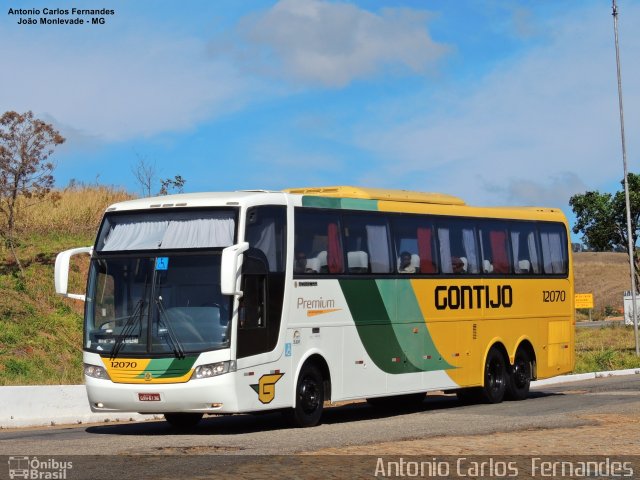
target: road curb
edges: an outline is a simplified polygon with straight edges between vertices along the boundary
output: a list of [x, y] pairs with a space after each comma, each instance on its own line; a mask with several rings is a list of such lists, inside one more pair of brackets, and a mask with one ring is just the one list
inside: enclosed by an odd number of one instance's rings
[[[90, 410], [84, 385], [55, 385], [53, 386], [12, 386], [0, 387], [0, 429], [13, 428], [79, 424], [88, 423], [118, 421], [143, 421], [156, 418], [163, 418], [159, 415], [144, 415], [132, 413], [95, 414]], [[587, 373], [567, 375], [531, 382], [531, 387], [535, 388], [564, 383], [607, 377], [640, 374], [640, 368]]]
[[604, 378], [614, 376], [620, 376], [640, 374], [640, 368], [633, 369], [629, 369], [606, 371], [564, 375], [546, 379], [531, 382], [531, 388], [533, 388], [557, 384], [574, 382], [598, 378]]
[[154, 418], [154, 415], [142, 415], [135, 413], [124, 413], [98, 414], [91, 412], [84, 385], [53, 385], [49, 386], [10, 386], [0, 387], [0, 429], [11, 428], [63, 425], [116, 421], [142, 421]]

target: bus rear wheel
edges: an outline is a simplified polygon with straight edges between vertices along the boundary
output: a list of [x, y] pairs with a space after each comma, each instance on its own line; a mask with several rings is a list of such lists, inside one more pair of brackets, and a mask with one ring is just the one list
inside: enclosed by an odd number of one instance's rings
[[197, 425], [203, 417], [203, 413], [165, 413], [164, 416], [166, 421], [170, 424], [173, 429], [180, 430], [186, 430], [191, 429], [197, 426]]
[[484, 371], [484, 384], [481, 391], [482, 399], [487, 403], [499, 403], [503, 400], [507, 386], [508, 381], [506, 364], [504, 356], [496, 347], [492, 347], [487, 354]]
[[299, 375], [296, 389], [295, 402], [294, 408], [288, 412], [290, 419], [295, 426], [304, 428], [315, 426], [319, 423], [323, 412], [324, 396], [324, 381], [320, 370], [313, 364], [305, 364], [302, 368]]
[[528, 396], [532, 374], [532, 362], [526, 350], [519, 349], [516, 354], [513, 366], [510, 367], [508, 382], [506, 393], [507, 398], [513, 400], [523, 400]]

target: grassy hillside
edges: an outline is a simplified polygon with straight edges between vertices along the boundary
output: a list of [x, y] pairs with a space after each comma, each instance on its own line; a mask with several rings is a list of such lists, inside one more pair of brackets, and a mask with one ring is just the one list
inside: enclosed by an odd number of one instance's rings
[[594, 302], [593, 319], [599, 319], [617, 314], [623, 307], [623, 292], [631, 289], [630, 282], [628, 256], [624, 253], [604, 252], [600, 253], [590, 252], [581, 252], [573, 255], [574, 263], [575, 287], [576, 293], [594, 293]]
[[[81, 383], [82, 302], [63, 299], [55, 295], [53, 283], [53, 267], [56, 254], [68, 248], [91, 245], [105, 206], [132, 197], [125, 192], [100, 186], [71, 188], [57, 193], [61, 196], [57, 202], [46, 201], [21, 209], [18, 254], [25, 268], [24, 278], [18, 274], [9, 251], [0, 244], [0, 385]], [[626, 255], [611, 253], [580, 253], [575, 255], [576, 292], [595, 293], [595, 318], [603, 317], [605, 310], [614, 311], [622, 306], [622, 292], [628, 289], [628, 265]], [[635, 367], [640, 363], [633, 355], [633, 334], [630, 328], [608, 328], [600, 330], [578, 330], [577, 341], [578, 369], [582, 371]], [[88, 263], [86, 258], [73, 264], [69, 291], [81, 293], [84, 289]]]
[[[53, 284], [53, 266], [57, 252], [73, 247], [91, 245], [102, 214], [107, 205], [130, 197], [127, 193], [107, 187], [77, 187], [58, 192], [61, 198], [54, 203], [49, 199], [23, 209], [19, 221], [20, 228], [17, 252], [25, 270], [24, 278], [18, 272], [10, 252], [0, 245], [0, 385], [13, 384], [38, 384], [81, 383], [81, 335], [82, 303], [64, 299], [55, 295]], [[84, 291], [87, 262], [83, 264], [74, 264], [70, 284], [71, 291]]]
[[613, 325], [605, 328], [577, 328], [576, 333], [576, 373], [635, 368], [640, 368], [640, 359], [635, 354], [635, 343], [633, 327]]

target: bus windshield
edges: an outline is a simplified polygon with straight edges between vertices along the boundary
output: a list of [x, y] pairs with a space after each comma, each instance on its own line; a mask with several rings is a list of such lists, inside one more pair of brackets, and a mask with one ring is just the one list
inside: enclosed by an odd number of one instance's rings
[[186, 353], [228, 348], [229, 342], [230, 297], [221, 295], [220, 282], [221, 249], [234, 243], [236, 231], [236, 209], [219, 209], [135, 211], [107, 213], [99, 233], [89, 274], [85, 323], [85, 349], [113, 356], [163, 354], [181, 357]]
[[87, 350], [107, 353], [114, 357], [126, 355], [166, 354], [181, 357], [186, 353], [228, 348], [230, 329], [230, 298], [220, 293], [220, 251], [194, 254], [177, 253], [164, 256], [113, 256], [93, 259], [90, 267], [85, 325], [85, 346]]

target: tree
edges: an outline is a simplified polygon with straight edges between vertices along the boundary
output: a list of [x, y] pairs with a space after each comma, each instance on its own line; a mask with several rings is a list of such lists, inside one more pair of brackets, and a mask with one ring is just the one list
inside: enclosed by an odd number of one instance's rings
[[[597, 251], [610, 251], [616, 249], [628, 251], [628, 242], [625, 195], [623, 189], [614, 194], [589, 191], [583, 194], [577, 194], [571, 197], [569, 203], [576, 217], [576, 222], [573, 228], [573, 233], [583, 233], [583, 242], [589, 247]], [[636, 285], [640, 285], [638, 271], [640, 257], [635, 247], [637, 241], [640, 216], [640, 175], [629, 173], [628, 177], [630, 201], [633, 254], [633, 258], [636, 269]]]
[[156, 166], [147, 161], [146, 158], [136, 153], [138, 160], [134, 167], [131, 169], [133, 174], [141, 188], [143, 197], [148, 197], [152, 196], [151, 190], [156, 178]]
[[158, 195], [167, 195], [171, 191], [175, 190], [179, 193], [183, 193], [183, 189], [186, 181], [182, 176], [177, 175], [172, 179], [161, 179], [161, 187]]
[[[143, 197], [148, 197], [152, 196], [152, 191], [153, 187], [156, 183], [157, 173], [156, 163], [151, 163], [143, 156], [136, 154], [138, 160], [132, 169], [133, 174], [141, 188]], [[159, 179], [160, 187], [156, 195], [166, 195], [175, 190], [179, 193], [182, 193], [186, 180], [181, 175], [177, 175], [173, 178]]]
[[15, 230], [19, 197], [42, 199], [49, 193], [54, 183], [53, 171], [55, 165], [48, 160], [55, 146], [62, 144], [65, 140], [53, 126], [35, 117], [31, 111], [21, 114], [14, 111], [7, 111], [0, 118], [0, 211], [4, 217], [4, 221], [0, 226], [0, 234], [10, 249], [19, 269], [23, 273], [22, 267], [15, 250]]

